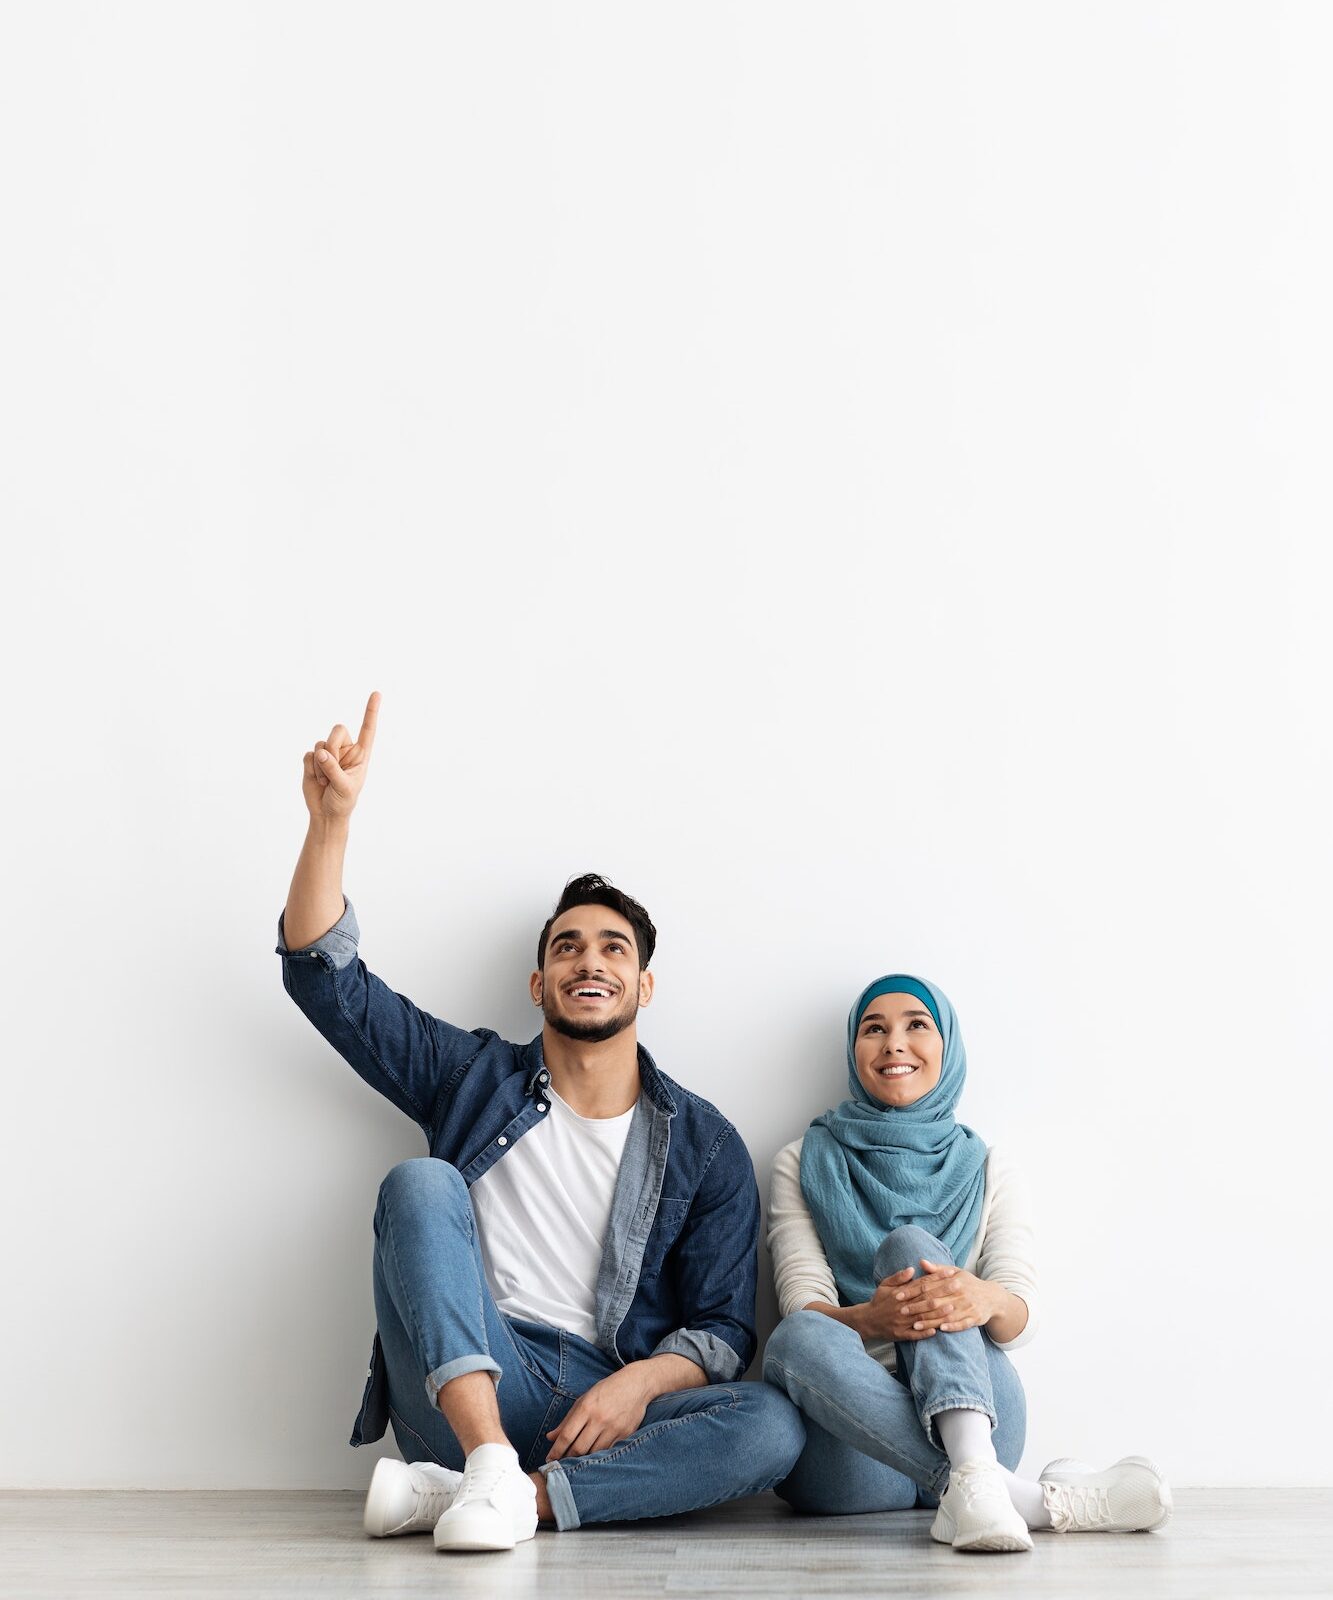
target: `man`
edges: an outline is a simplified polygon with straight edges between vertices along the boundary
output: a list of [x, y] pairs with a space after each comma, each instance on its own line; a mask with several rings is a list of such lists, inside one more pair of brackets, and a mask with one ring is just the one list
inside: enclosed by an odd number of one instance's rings
[[395, 1166], [381, 1186], [375, 1216], [374, 1289], [378, 1328], [352, 1445], [380, 1439], [389, 1420], [405, 1462], [378, 1462], [367, 1500], [364, 1525], [373, 1536], [429, 1529], [439, 1550], [510, 1549], [546, 1520], [561, 1528], [687, 1511], [772, 1487], [789, 1473], [805, 1441], [798, 1412], [771, 1386], [738, 1381], [753, 1355], [759, 1201], [752, 1166], [740, 1135], [713, 1107], [663, 1075], [636, 1039], [637, 1010], [652, 999], [655, 930], [642, 906], [596, 876], [571, 881], [542, 932], [529, 993], [544, 1015], [541, 1035], [523, 1047], [431, 1017], [370, 973], [357, 956], [358, 927], [340, 886], [348, 829], [373, 748], [380, 696], [372, 693], [356, 742], [341, 724], [304, 756], [303, 790], [310, 824], [278, 930], [285, 986], [297, 1005], [361, 1076], [422, 1126], [431, 1155]]

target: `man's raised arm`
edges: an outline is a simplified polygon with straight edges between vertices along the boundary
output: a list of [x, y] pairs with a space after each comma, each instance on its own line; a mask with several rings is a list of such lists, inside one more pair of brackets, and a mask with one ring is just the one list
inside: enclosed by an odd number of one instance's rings
[[360, 733], [355, 743], [342, 723], [334, 726], [327, 740], [320, 740], [303, 758], [302, 792], [309, 814], [308, 832], [291, 882], [283, 920], [284, 940], [289, 950], [304, 949], [328, 932], [344, 915], [342, 875], [351, 814], [363, 787], [374, 742], [381, 695], [376, 690], [369, 697]]
[[349, 819], [363, 785], [374, 739], [380, 696], [371, 694], [358, 740], [354, 742], [342, 724], [304, 756], [303, 793], [310, 816], [307, 835], [279, 923], [277, 951], [283, 958], [283, 986], [307, 1018], [366, 1082], [414, 1119], [432, 1141], [445, 1085], [455, 1085], [486, 1044], [483, 1034], [464, 1031], [422, 1010], [369, 971], [358, 955], [359, 928], [351, 904], [344, 899], [341, 882]]

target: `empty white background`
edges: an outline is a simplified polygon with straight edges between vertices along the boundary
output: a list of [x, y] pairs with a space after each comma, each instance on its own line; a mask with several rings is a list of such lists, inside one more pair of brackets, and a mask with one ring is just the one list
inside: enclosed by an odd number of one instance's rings
[[845, 1007], [868, 978], [898, 966], [936, 979], [958, 1006], [971, 1065], [961, 1118], [1023, 1162], [1038, 1198], [1045, 1330], [1017, 1359], [1030, 1399], [1028, 1460], [1150, 1452], [1178, 1483], [1333, 1482], [1312, 1408], [1326, 1407], [1330, 895], [1327, 539], [1333, 348], [1328, 9], [1315, 4], [741, 5], [15, 5], [0, 24], [0, 490], [3, 494], [5, 1100], [0, 1149], [5, 1248], [0, 1483], [16, 1486], [361, 1486], [372, 1460], [346, 1448], [372, 1330], [370, 1217], [382, 1173], [424, 1144], [318, 1037], [282, 991], [274, 928], [304, 831], [300, 754], [383, 691], [381, 733], [346, 875], [371, 969], [439, 1015], [527, 1039], [534, 936], [567, 875], [599, 869], [643, 899], [659, 924], [658, 993], [640, 1034], [663, 1068], [737, 1121], [759, 1167], [842, 1092]]

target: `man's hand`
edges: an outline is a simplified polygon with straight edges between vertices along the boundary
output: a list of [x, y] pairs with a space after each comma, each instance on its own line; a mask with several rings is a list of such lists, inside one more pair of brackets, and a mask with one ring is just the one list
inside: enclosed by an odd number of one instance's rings
[[546, 1434], [552, 1443], [546, 1460], [553, 1461], [567, 1456], [581, 1456], [609, 1447], [633, 1433], [641, 1424], [648, 1405], [658, 1392], [640, 1369], [646, 1363], [632, 1363], [591, 1386], [574, 1404], [558, 1428]]
[[343, 724], [335, 725], [327, 740], [320, 740], [303, 757], [303, 796], [312, 819], [327, 821], [346, 819], [354, 808], [364, 783], [373, 746], [381, 695], [374, 691], [369, 698], [360, 732], [355, 743]]
[[895, 1284], [890, 1297], [900, 1307], [916, 1337], [935, 1331], [952, 1332], [986, 1324], [1002, 1307], [1006, 1294], [1002, 1288], [963, 1269], [949, 1264], [937, 1264], [921, 1258], [922, 1276], [902, 1285], [891, 1279], [882, 1284]]

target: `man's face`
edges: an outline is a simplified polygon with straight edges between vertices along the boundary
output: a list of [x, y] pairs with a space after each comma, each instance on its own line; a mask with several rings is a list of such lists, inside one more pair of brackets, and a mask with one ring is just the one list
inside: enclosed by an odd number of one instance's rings
[[568, 1038], [589, 1042], [608, 1040], [634, 1024], [639, 1007], [651, 1000], [653, 976], [640, 969], [634, 931], [626, 918], [602, 905], [587, 905], [571, 908], [555, 921], [548, 937], [543, 971], [532, 973], [531, 992], [551, 1027]]

